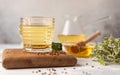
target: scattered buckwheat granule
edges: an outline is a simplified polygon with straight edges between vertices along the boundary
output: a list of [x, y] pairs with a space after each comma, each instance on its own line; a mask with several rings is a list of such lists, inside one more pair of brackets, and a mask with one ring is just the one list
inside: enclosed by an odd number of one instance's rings
[[83, 74], [86, 72], [82, 71]]
[[75, 67], [72, 69], [77, 69]]
[[56, 71], [56, 69], [52, 68], [52, 71]]
[[53, 72], [53, 74], [56, 74], [56, 72]]
[[38, 73], [38, 71], [35, 72]]
[[38, 70], [38, 72], [41, 72], [41, 70]]
[[31, 72], [34, 73], [34, 71]]
[[93, 68], [94, 68], [94, 66], [90, 66]]
[[92, 75], [90, 73], [83, 71], [81, 72], [85, 75]]
[[89, 73], [85, 72], [86, 75], [89, 75], [87, 74]]
[[40, 73], [43, 75], [47, 74], [45, 71], [44, 73]]
[[67, 74], [67, 72], [64, 73]]
[[88, 63], [85, 64], [88, 65]]
[[66, 70], [66, 68], [63, 69]]
[[50, 71], [52, 69], [49, 68], [48, 70]]

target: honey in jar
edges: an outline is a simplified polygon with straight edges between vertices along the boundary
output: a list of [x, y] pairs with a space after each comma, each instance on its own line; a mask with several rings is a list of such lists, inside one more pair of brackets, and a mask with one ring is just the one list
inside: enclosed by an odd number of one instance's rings
[[85, 40], [86, 37], [85, 34], [73, 35], [67, 35], [59, 34], [58, 37], [61, 43], [63, 43], [65, 50], [70, 54], [77, 57], [89, 57], [91, 53], [93, 47], [94, 47], [93, 43], [89, 43], [89, 44], [81, 48], [79, 48], [76, 46], [75, 45], [76, 42], [80, 41]]
[[68, 44], [64, 45], [64, 46], [68, 53], [74, 56], [79, 57], [89, 57], [91, 53], [92, 49], [94, 46], [84, 46], [80, 48], [74, 45], [70, 44]]

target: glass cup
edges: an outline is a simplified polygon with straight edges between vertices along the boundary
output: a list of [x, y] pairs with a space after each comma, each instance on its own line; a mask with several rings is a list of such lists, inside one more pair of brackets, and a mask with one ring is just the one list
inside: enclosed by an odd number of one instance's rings
[[50, 50], [51, 44], [53, 39], [54, 33], [54, 18], [49, 17], [33, 16], [31, 17], [25, 17], [21, 18], [20, 30], [21, 36], [23, 43], [24, 50], [28, 52], [49, 52]]

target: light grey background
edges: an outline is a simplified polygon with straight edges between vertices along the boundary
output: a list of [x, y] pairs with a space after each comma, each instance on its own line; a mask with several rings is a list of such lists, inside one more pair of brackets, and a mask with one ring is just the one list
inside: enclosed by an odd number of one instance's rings
[[[102, 32], [102, 36], [96, 39], [96, 41], [101, 41], [104, 36], [108, 36], [109, 34], [113, 34], [114, 37], [119, 37], [120, 27], [120, 0], [0, 0], [0, 43], [21, 43], [21, 40], [19, 35], [19, 31], [20, 17], [29, 16], [48, 16], [53, 17], [56, 19], [55, 35], [54, 41], [58, 41], [57, 36], [58, 34], [62, 32], [64, 26], [65, 20], [67, 15], [70, 15], [72, 19], [73, 16], [81, 16], [78, 23], [74, 25], [73, 23], [73, 27], [77, 27], [76, 31], [80, 32], [83, 27], [84, 29], [84, 34], [85, 32], [88, 36], [89, 35], [95, 31], [97, 30], [101, 30]], [[85, 25], [92, 22], [100, 18], [106, 16], [110, 16], [113, 17], [109, 20], [105, 22], [93, 25]]]

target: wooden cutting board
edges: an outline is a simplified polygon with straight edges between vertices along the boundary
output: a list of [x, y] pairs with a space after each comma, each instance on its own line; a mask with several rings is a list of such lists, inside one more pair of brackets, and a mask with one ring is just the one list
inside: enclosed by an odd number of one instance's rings
[[5, 49], [3, 53], [2, 59], [2, 63], [3, 67], [8, 69], [19, 68], [33, 68], [48, 67], [57, 67], [68, 66], [72, 66], [76, 65], [77, 61], [77, 59], [73, 56], [66, 53], [62, 51], [56, 52], [39, 53], [32, 53], [24, 52], [23, 49]]

